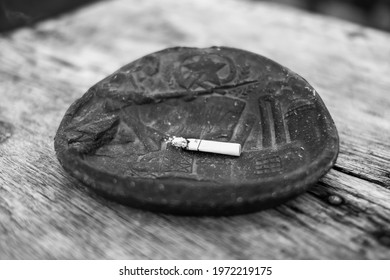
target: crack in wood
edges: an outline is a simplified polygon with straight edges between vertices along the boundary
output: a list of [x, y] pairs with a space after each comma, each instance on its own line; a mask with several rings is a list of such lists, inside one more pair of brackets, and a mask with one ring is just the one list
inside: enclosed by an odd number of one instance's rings
[[333, 169], [338, 171], [342, 173], [359, 179], [378, 185], [387, 189], [390, 189], [390, 188], [386, 183], [382, 182], [382, 181], [367, 177], [366, 175], [355, 173], [354, 172], [347, 169], [336, 164], [336, 165], [333, 166]]

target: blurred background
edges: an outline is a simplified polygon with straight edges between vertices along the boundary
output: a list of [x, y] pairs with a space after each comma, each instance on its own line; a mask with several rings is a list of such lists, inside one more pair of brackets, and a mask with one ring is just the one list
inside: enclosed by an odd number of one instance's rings
[[7, 31], [22, 26], [32, 24], [40, 20], [53, 16], [55, 16], [63, 12], [68, 11], [85, 4], [92, 2], [96, 2], [96, 0], [0, 0], [0, 31]]
[[[357, 23], [363, 25], [390, 32], [390, 0], [320, 0], [240, 0], [243, 1], [272, 2], [290, 6], [316, 13], [332, 16]], [[61, 13], [75, 8], [88, 3], [97, 1], [99, 0], [0, 0], [0, 31], [7, 31], [25, 25], [32, 24], [42, 19], [60, 14]]]
[[390, 31], [390, 0], [329, 0], [331, 1], [323, 0], [252, 0], [255, 1], [274, 2], [296, 7], [302, 9], [312, 12], [332, 16], [375, 28], [384, 30], [388, 32]]

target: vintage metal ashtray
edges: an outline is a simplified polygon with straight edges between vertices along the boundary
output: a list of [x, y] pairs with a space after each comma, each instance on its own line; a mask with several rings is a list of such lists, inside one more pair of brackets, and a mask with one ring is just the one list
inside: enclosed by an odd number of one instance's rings
[[[318, 94], [303, 78], [271, 60], [259, 55], [241, 50], [223, 47], [215, 47], [203, 49], [178, 47], [168, 49], [148, 55], [125, 66], [95, 85], [68, 109], [58, 130], [55, 140], [55, 147], [59, 161], [67, 172], [104, 196], [134, 207], [156, 211], [179, 214], [204, 215], [226, 215], [248, 212], [274, 206], [305, 191], [330, 169], [336, 160], [339, 146], [336, 128], [330, 115]], [[173, 136], [189, 139], [236, 143], [240, 145], [239, 156], [212, 153], [180, 148], [180, 144], [172, 145]]]

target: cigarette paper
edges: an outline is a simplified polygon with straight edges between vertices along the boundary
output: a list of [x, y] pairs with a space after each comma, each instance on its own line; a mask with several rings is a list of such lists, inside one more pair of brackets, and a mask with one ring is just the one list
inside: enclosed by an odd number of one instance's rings
[[221, 142], [208, 140], [196, 139], [187, 139], [188, 143], [185, 149], [193, 151], [197, 151], [213, 153], [229, 155], [236, 156], [240, 156], [241, 152], [241, 145], [238, 143]]
[[168, 142], [174, 146], [177, 147], [192, 151], [197, 151], [213, 153], [229, 155], [234, 156], [240, 156], [241, 152], [241, 144], [237, 143], [224, 142], [214, 141], [209, 140], [197, 139], [178, 137], [173, 136], [168, 139]]

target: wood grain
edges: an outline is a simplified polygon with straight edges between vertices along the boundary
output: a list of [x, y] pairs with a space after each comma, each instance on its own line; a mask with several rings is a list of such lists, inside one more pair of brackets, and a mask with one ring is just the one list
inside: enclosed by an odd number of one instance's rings
[[[101, 2], [55, 20], [46, 21], [33, 28], [22, 29], [0, 38], [0, 258], [7, 259], [390, 259], [390, 79], [390, 35], [334, 19], [307, 14], [297, 10], [269, 4], [234, 0], [218, 1], [203, 0], [199, 1], [126, 1]], [[270, 57], [303, 76], [316, 88], [334, 118], [341, 140], [340, 154], [336, 166], [307, 193], [277, 208], [247, 215], [217, 218], [205, 217], [180, 217], [156, 214], [134, 209], [105, 200], [77, 182], [65, 173], [56, 159], [53, 147], [53, 139], [57, 128], [67, 108], [91, 86], [121, 66], [145, 54], [175, 45], [207, 47], [213, 45], [222, 45], [245, 49]]]

